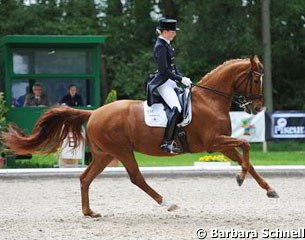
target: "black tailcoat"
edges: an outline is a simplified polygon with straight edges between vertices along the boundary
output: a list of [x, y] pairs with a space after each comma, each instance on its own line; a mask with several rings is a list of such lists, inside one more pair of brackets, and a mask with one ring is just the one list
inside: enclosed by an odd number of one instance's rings
[[76, 94], [75, 94], [74, 98], [73, 96], [72, 98], [70, 94], [68, 94], [64, 96], [63, 97], [60, 101], [59, 103], [62, 104], [64, 103], [65, 104], [68, 106], [83, 106], [83, 104], [82, 97], [80, 95]]
[[154, 56], [158, 69], [151, 80], [148, 82], [147, 89], [147, 103], [150, 107], [154, 102], [158, 102], [157, 95], [155, 91], [157, 87], [158, 87], [164, 83], [169, 79], [171, 79], [177, 82], [181, 82], [183, 76], [176, 67], [174, 63], [175, 53], [174, 48], [170, 45], [164, 40], [160, 38], [158, 38], [155, 44], [154, 49]]

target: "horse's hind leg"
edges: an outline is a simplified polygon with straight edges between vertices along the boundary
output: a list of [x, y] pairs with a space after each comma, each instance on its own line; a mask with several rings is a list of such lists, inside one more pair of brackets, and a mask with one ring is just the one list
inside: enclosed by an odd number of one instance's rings
[[126, 169], [129, 175], [131, 182], [140, 188], [144, 191], [150, 196], [159, 204], [166, 207], [168, 211], [172, 211], [177, 209], [178, 207], [177, 205], [168, 203], [168, 202], [164, 200], [164, 198], [148, 185], [145, 180], [139, 169], [139, 167], [132, 151], [128, 152], [124, 152], [126, 153], [122, 152], [118, 155], [120, 156], [116, 156], [122, 163]]
[[[249, 172], [261, 187], [267, 191], [267, 196], [273, 198], [277, 198], [279, 197], [275, 190], [272, 189], [269, 185], [264, 179], [263, 177], [258, 174], [251, 163], [250, 164]], [[228, 151], [223, 151], [222, 153], [234, 161], [238, 162], [241, 166], [243, 160], [242, 155], [236, 150], [238, 149], [233, 148], [232, 150]]]
[[102, 152], [98, 152], [98, 150], [93, 150], [91, 149], [93, 160], [84, 172], [80, 177], [81, 187], [82, 213], [86, 216], [96, 217], [100, 217], [101, 215], [92, 211], [89, 205], [89, 187], [92, 182], [96, 176], [102, 172], [105, 168], [114, 158], [110, 155], [106, 154]]

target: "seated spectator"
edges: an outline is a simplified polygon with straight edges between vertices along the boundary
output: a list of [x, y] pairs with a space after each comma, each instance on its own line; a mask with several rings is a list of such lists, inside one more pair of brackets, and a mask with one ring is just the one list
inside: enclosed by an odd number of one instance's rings
[[64, 96], [63, 97], [60, 101], [59, 103], [63, 105], [72, 106], [70, 107], [77, 106], [83, 106], [83, 104], [82, 97], [78, 94], [77, 93], [77, 89], [76, 85], [72, 84], [68, 86], [68, 94]]
[[25, 99], [24, 106], [48, 106], [51, 104], [47, 95], [43, 93], [43, 88], [42, 84], [37, 82], [37, 83], [34, 84], [32, 88], [33, 93], [29, 93], [26, 97]]
[[29, 86], [26, 87], [26, 92], [25, 94], [18, 97], [15, 101], [14, 106], [16, 107], [20, 107], [24, 106], [25, 99], [29, 92]]

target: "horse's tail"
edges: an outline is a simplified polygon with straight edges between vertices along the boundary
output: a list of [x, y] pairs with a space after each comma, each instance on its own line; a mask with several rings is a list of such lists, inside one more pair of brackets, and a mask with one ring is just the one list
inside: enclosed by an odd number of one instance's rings
[[55, 152], [62, 144], [64, 140], [71, 132], [76, 142], [76, 146], [78, 146], [83, 137], [82, 132], [82, 126], [89, 118], [92, 112], [89, 110], [83, 110], [60, 106], [52, 108], [44, 113], [38, 120], [34, 127], [31, 135], [27, 135], [19, 128], [15, 125], [9, 124], [7, 132], [2, 133], [2, 138], [6, 146], [9, 150], [19, 154], [48, 153]]

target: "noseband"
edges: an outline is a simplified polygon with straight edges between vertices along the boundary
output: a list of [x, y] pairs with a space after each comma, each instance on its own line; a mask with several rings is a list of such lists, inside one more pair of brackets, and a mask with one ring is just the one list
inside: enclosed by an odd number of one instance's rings
[[[232, 101], [237, 104], [242, 108], [245, 109], [248, 105], [252, 103], [253, 100], [259, 99], [263, 98], [263, 95], [259, 94], [260, 95], [254, 95], [252, 94], [253, 86], [253, 74], [260, 75], [258, 76], [263, 76], [263, 73], [258, 72], [250, 68], [248, 71], [246, 81], [247, 81], [245, 87], [245, 92], [246, 94], [249, 87], [249, 95], [240, 94], [236, 94], [235, 93], [234, 98]], [[222, 92], [212, 88], [208, 87], [201, 86], [196, 84], [192, 84], [192, 86], [195, 86], [212, 92], [218, 95], [231, 99], [231, 95]], [[242, 80], [238, 85], [236, 88], [237, 89], [243, 84], [244, 80]]]

